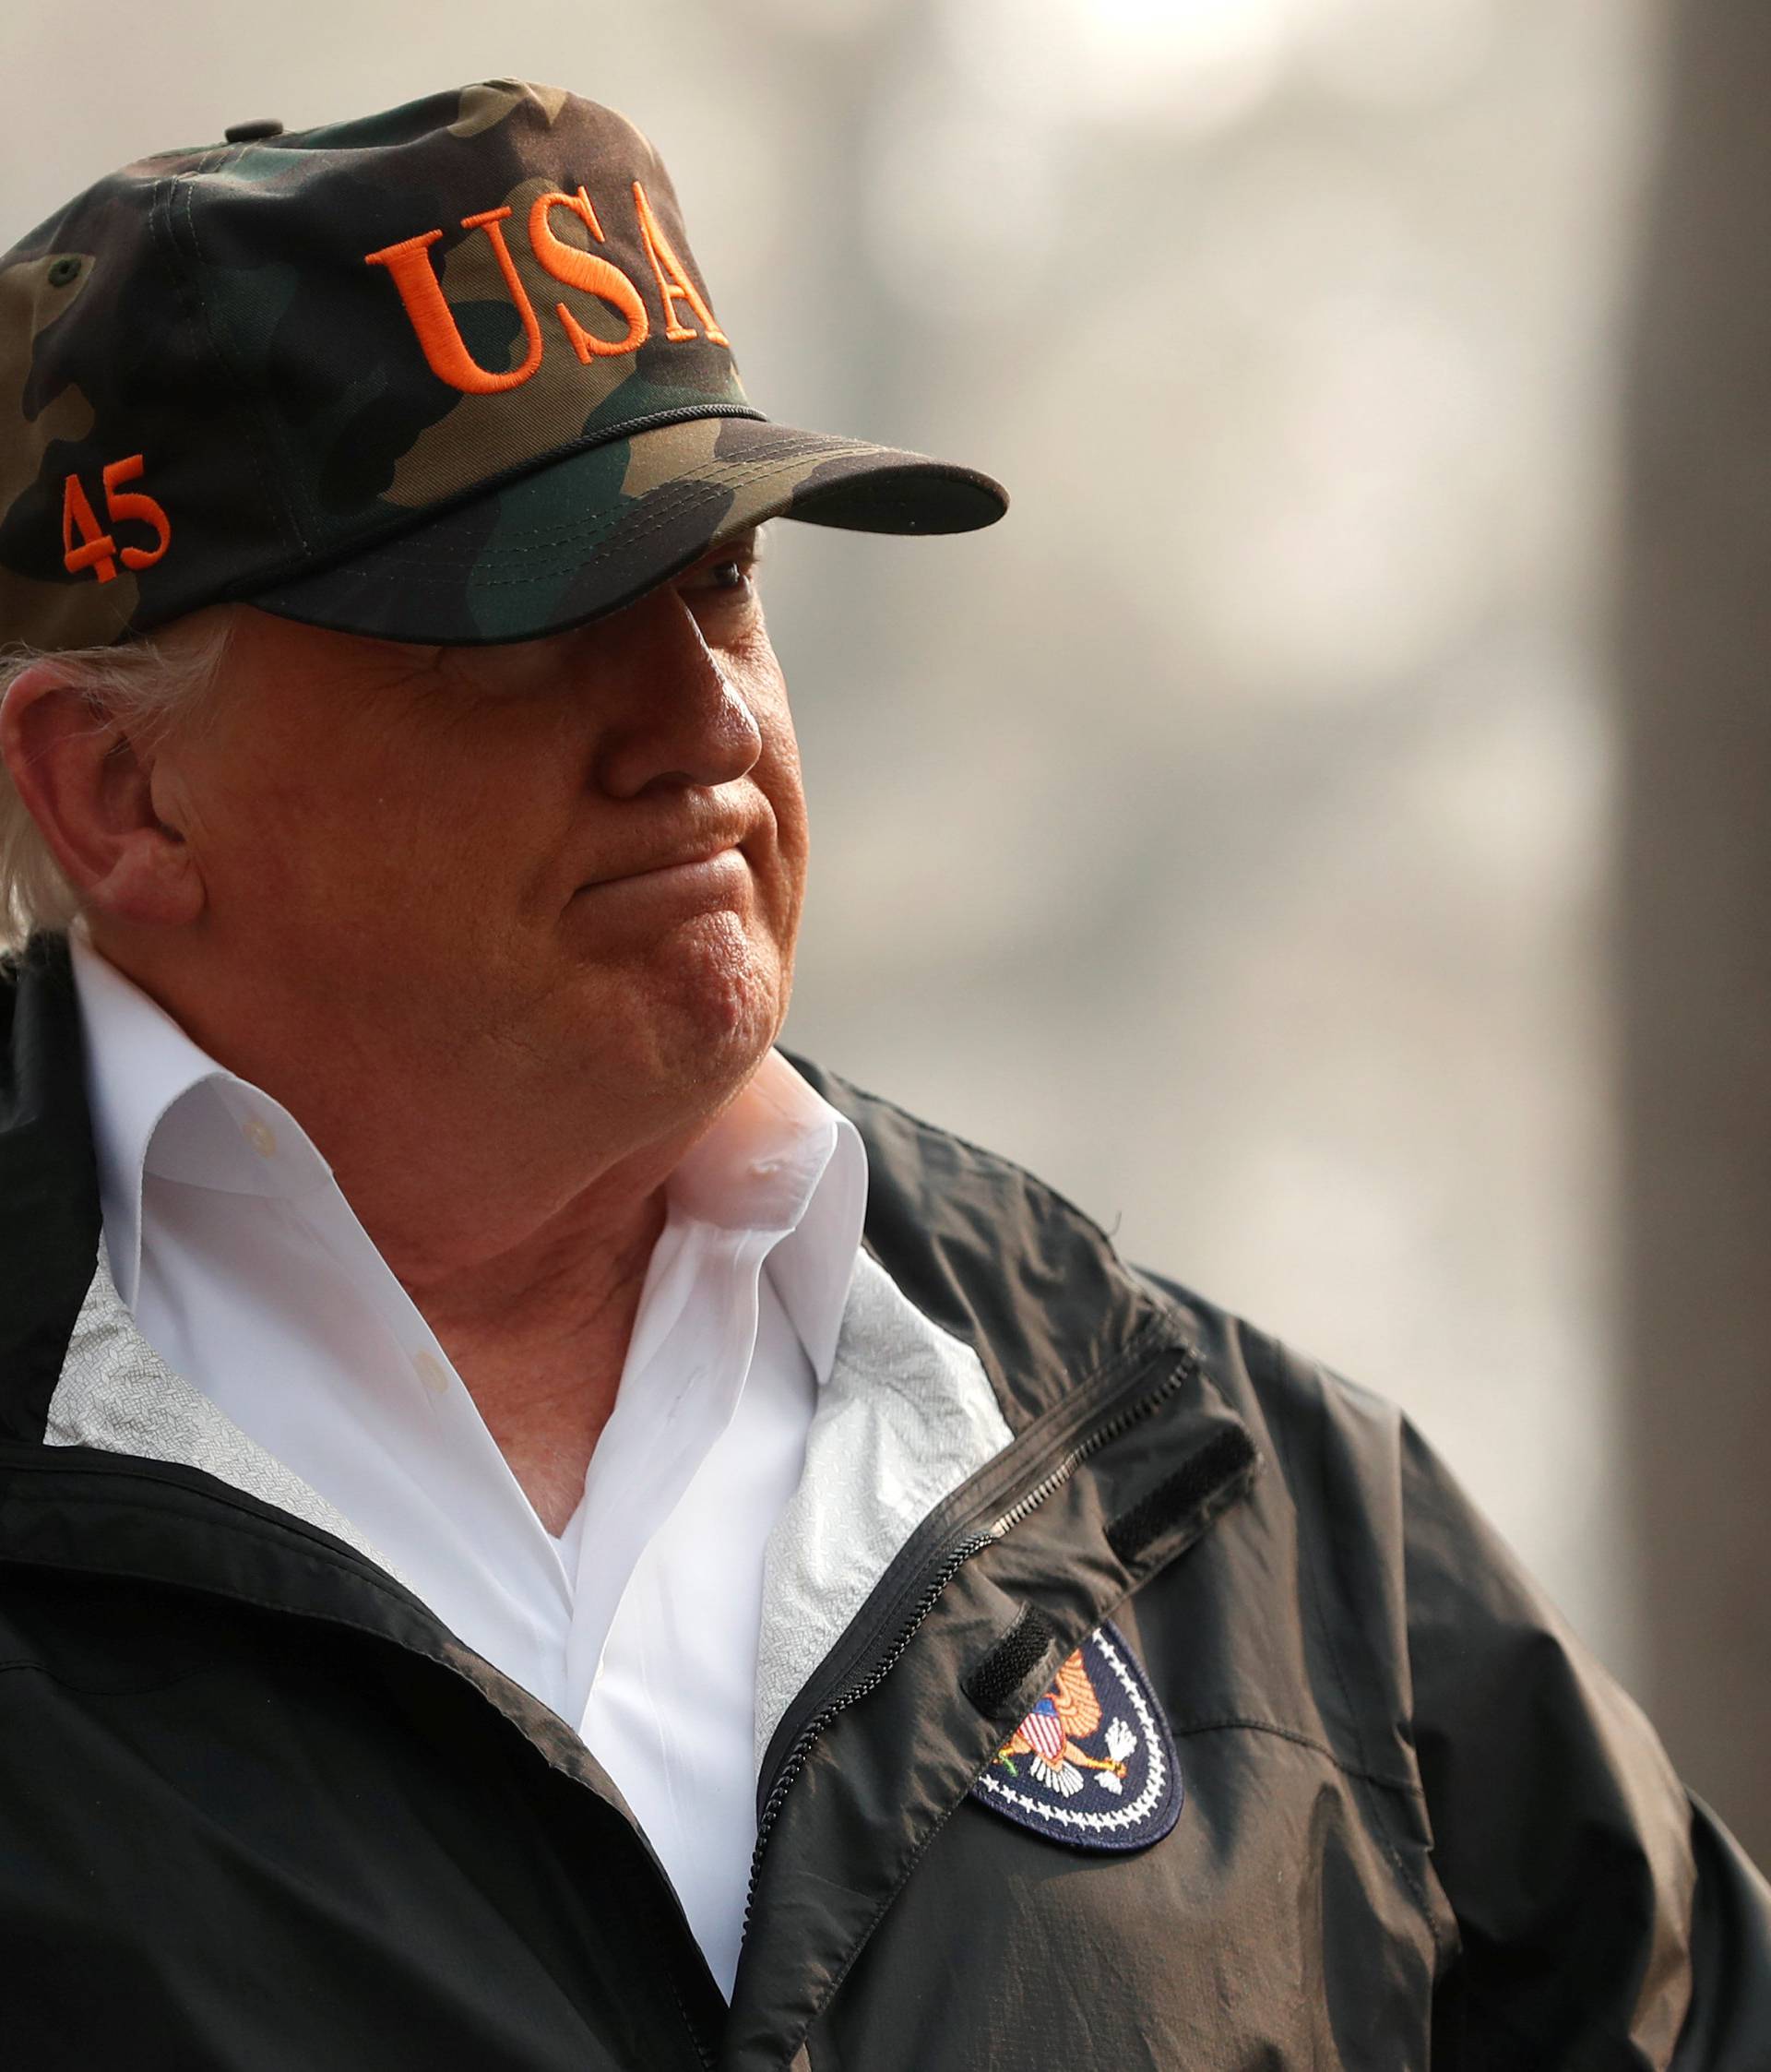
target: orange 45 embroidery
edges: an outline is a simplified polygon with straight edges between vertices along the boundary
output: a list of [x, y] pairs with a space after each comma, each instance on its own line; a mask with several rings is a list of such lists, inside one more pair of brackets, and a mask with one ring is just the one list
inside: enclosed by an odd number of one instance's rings
[[128, 543], [119, 549], [113, 533], [102, 528], [77, 472], [65, 477], [62, 522], [65, 566], [76, 576], [90, 569], [101, 583], [115, 580], [119, 558], [126, 569], [137, 570], [151, 566], [162, 557], [171, 542], [172, 528], [163, 507], [150, 495], [123, 487], [143, 476], [145, 458], [139, 454], [107, 464], [102, 470], [102, 494], [107, 518], [113, 527], [126, 523], [144, 524], [152, 530], [155, 543], [149, 547]]

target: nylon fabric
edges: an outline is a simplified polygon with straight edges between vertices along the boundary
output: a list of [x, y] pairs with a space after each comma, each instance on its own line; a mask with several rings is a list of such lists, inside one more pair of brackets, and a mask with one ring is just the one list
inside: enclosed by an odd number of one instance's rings
[[[6, 2043], [34, 2072], [125, 2063], [145, 2072], [1761, 2072], [1771, 2060], [1771, 1891], [1711, 1812], [1687, 1796], [1643, 1716], [1579, 1643], [1397, 1410], [1171, 1278], [1121, 1259], [1099, 1228], [1031, 1175], [796, 1056], [789, 1061], [860, 1130], [868, 1158], [867, 1253], [931, 1330], [892, 1355], [925, 1379], [881, 1421], [883, 1462], [940, 1456], [892, 1421], [927, 1396], [982, 1459], [916, 1522], [787, 1702], [765, 1755], [753, 1907], [728, 2008], [632, 1811], [582, 1742], [344, 1539], [203, 1469], [89, 1443], [168, 1447], [166, 1379], [141, 1369], [91, 1277], [96, 1183], [79, 1081], [47, 1034], [69, 1027], [66, 954], [42, 947], [0, 971], [0, 1227], [7, 1237], [0, 1331], [0, 1946], [7, 1952]], [[1072, 1651], [1107, 1621], [1176, 1745], [1186, 1796], [1165, 1837], [1123, 1854], [1076, 1849], [980, 1805], [973, 1787]], [[48, 1347], [65, 1369], [53, 1421], [40, 1367]], [[859, 1333], [850, 1385], [869, 1393]]]

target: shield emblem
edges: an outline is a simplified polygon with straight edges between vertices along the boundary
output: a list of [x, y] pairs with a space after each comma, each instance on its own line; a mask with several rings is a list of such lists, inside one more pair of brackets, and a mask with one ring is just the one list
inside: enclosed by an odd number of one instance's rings
[[1075, 1847], [1118, 1852], [1145, 1848], [1169, 1834], [1180, 1814], [1183, 1793], [1171, 1732], [1123, 1636], [1108, 1621], [1060, 1664], [1050, 1685], [973, 1785], [972, 1795], [981, 1804], [1024, 1828]]

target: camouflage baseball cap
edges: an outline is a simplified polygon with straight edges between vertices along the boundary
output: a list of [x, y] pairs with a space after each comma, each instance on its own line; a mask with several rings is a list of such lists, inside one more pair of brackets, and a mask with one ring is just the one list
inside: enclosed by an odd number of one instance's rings
[[224, 144], [146, 158], [99, 182], [0, 259], [0, 639], [52, 649], [125, 638], [207, 603], [232, 599], [325, 627], [415, 642], [484, 643], [532, 637], [615, 611], [725, 540], [774, 515], [883, 532], [957, 531], [993, 522], [1007, 498], [989, 477], [910, 452], [774, 425], [750, 404], [688, 244], [669, 177], [647, 139], [620, 114], [559, 89], [495, 79], [363, 119], [284, 135], [274, 123], [242, 125]]

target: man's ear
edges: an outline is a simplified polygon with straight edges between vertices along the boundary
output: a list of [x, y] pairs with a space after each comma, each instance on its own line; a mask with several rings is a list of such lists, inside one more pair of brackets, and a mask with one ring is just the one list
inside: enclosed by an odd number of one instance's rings
[[195, 919], [205, 905], [202, 875], [180, 829], [162, 821], [157, 809], [169, 787], [147, 728], [126, 725], [62, 673], [53, 656], [27, 667], [12, 683], [0, 707], [0, 755], [28, 811], [84, 907], [120, 921], [148, 926], [178, 925]]

